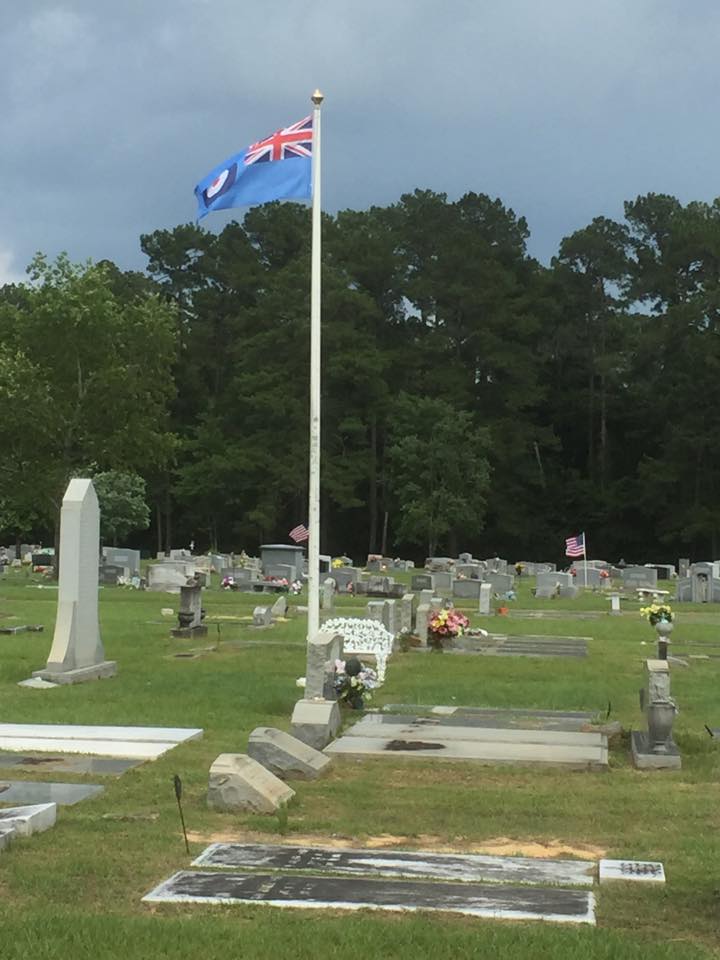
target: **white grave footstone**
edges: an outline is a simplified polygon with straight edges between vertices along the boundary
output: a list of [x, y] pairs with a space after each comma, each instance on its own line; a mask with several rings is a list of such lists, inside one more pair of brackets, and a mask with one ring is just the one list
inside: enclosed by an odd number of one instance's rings
[[487, 582], [480, 583], [479, 602], [479, 613], [482, 615], [490, 615], [490, 610], [491, 596], [492, 588], [491, 584]]
[[665, 883], [664, 865], [660, 862], [654, 862], [619, 860], [600, 859], [599, 864], [599, 883], [603, 883], [618, 880], [640, 882]]
[[64, 497], [61, 511], [59, 592], [56, 623], [53, 642], [45, 669], [34, 672], [33, 676], [63, 685], [114, 676], [117, 663], [106, 660], [100, 635], [98, 615], [98, 576], [100, 533], [100, 513], [97, 497], [91, 480], [77, 478], [70, 481]]

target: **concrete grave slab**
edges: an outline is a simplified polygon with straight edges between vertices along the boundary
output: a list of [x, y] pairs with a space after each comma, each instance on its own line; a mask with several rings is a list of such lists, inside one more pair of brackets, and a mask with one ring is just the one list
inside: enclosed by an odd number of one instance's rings
[[106, 726], [63, 724], [0, 723], [0, 738], [32, 738], [37, 737], [45, 739], [119, 741], [155, 743], [159, 742], [179, 744], [188, 740], [201, 739], [203, 732], [202, 728], [187, 728], [128, 726]]
[[408, 851], [365, 849], [349, 849], [265, 844], [215, 843], [209, 847], [193, 862], [193, 866], [229, 869], [247, 868], [270, 870], [302, 870], [342, 874], [408, 878], [429, 878], [449, 881], [567, 885], [572, 886], [592, 886], [595, 864], [590, 861], [580, 861], [459, 854], [441, 854], [424, 851]]
[[419, 722], [400, 725], [392, 725], [389, 730], [387, 723], [379, 722], [373, 716], [364, 718], [344, 732], [344, 737], [371, 737], [385, 739], [416, 740], [469, 741], [479, 743], [544, 744], [550, 746], [607, 747], [607, 738], [602, 732], [575, 732], [552, 730], [498, 729], [473, 726], [451, 725], [433, 725]]
[[17, 805], [55, 803], [59, 805], [72, 805], [86, 799], [104, 792], [104, 787], [100, 785], [47, 782], [38, 782], [22, 780], [16, 781], [6, 781], [0, 780], [0, 804], [9, 803]]
[[182, 742], [201, 737], [203, 730], [198, 728], [122, 727], [52, 724], [0, 724], [0, 751], [98, 754], [107, 757], [122, 757], [138, 759], [155, 759]]
[[431, 758], [441, 761], [473, 761], [486, 764], [505, 764], [561, 766], [576, 769], [608, 769], [608, 746], [583, 745], [543, 744], [525, 742], [456, 740], [442, 739], [436, 735], [432, 737], [396, 738], [364, 737], [343, 736], [324, 749], [327, 754], [334, 757], [392, 758], [396, 757], [426, 759]]
[[594, 715], [586, 712], [566, 711], [551, 711], [516, 708], [491, 708], [456, 706], [408, 704], [386, 704], [381, 714], [369, 714], [365, 715], [386, 718], [388, 723], [402, 723], [411, 720], [433, 719], [441, 723], [471, 726], [475, 725], [499, 729], [505, 728], [563, 730], [582, 732], [592, 726]]
[[309, 780], [317, 778], [331, 761], [326, 755], [287, 733], [272, 727], [258, 727], [250, 733], [247, 754], [280, 779], [294, 779]]
[[38, 738], [0, 738], [0, 750], [15, 750], [23, 752], [56, 752], [86, 754], [91, 753], [101, 753], [102, 756], [143, 760], [154, 760], [175, 747], [176, 743], [150, 743], [129, 741], [70, 740]]
[[488, 637], [476, 637], [468, 634], [458, 638], [454, 647], [449, 648], [446, 652], [473, 653], [490, 656], [564, 657], [587, 657], [587, 638], [581, 637], [538, 636], [528, 635], [511, 636], [491, 633]]
[[631, 861], [623, 860], [600, 859], [599, 864], [599, 883], [604, 883], [619, 880], [636, 882], [665, 883], [665, 874], [663, 864], [659, 862]]
[[207, 802], [210, 808], [221, 811], [245, 810], [257, 813], [274, 813], [295, 795], [295, 791], [255, 760], [244, 754], [220, 754], [210, 767]]
[[335, 877], [283, 876], [264, 874], [229, 874], [192, 871], [179, 871], [143, 898], [143, 902], [256, 903], [287, 907], [354, 910], [361, 909], [378, 909], [392, 911], [443, 911], [497, 919], [526, 919], [595, 924], [595, 901], [592, 892], [554, 888], [380, 880]]
[[12, 827], [18, 836], [29, 836], [35, 833], [42, 832], [54, 826], [56, 821], [57, 813], [57, 806], [55, 802], [32, 805], [24, 805], [0, 809], [0, 828]]
[[79, 755], [28, 754], [16, 753], [0, 754], [0, 768], [18, 768], [41, 770], [51, 772], [58, 772], [115, 776], [119, 776], [128, 770], [141, 765], [142, 760]]

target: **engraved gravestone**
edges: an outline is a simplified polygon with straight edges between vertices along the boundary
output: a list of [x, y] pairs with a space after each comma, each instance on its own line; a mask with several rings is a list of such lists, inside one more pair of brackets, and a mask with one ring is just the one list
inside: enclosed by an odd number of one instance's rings
[[45, 669], [34, 672], [34, 676], [57, 683], [69, 684], [113, 676], [116, 671], [116, 663], [106, 660], [100, 635], [98, 613], [98, 570], [100, 545], [100, 513], [97, 497], [91, 480], [77, 478], [70, 481], [62, 503], [60, 527], [60, 566], [57, 614], [53, 642]]
[[411, 633], [414, 627], [416, 604], [417, 600], [413, 593], [406, 593], [399, 602], [400, 604], [400, 633]]
[[383, 602], [381, 616], [381, 621], [386, 629], [394, 636], [398, 632], [396, 622], [398, 614], [397, 609], [397, 600], [390, 599]]
[[333, 609], [334, 603], [335, 581], [331, 578], [326, 578], [323, 582], [320, 600], [322, 609], [329, 611]]
[[430, 604], [426, 603], [420, 603], [417, 608], [416, 619], [416, 634], [423, 645], [426, 645], [428, 640], [428, 622], [431, 609]]
[[492, 587], [490, 583], [484, 582], [480, 584], [479, 601], [479, 613], [485, 615], [490, 615], [490, 607]]

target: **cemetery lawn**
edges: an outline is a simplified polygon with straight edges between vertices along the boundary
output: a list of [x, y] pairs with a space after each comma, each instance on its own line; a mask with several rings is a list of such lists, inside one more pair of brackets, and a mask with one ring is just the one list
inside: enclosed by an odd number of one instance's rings
[[[551, 960], [653, 960], [720, 957], [720, 743], [711, 741], [703, 726], [720, 727], [720, 659], [694, 660], [672, 671], [673, 694], [681, 710], [674, 727], [684, 766], [677, 772], [637, 772], [629, 761], [629, 734], [612, 744], [609, 773], [403, 760], [337, 761], [319, 781], [292, 784], [298, 793], [284, 818], [209, 812], [205, 803], [208, 767], [220, 752], [244, 752], [251, 729], [262, 724], [286, 729], [299, 692], [294, 679], [304, 673], [304, 617], [296, 615], [266, 631], [248, 626], [257, 596], [208, 591], [203, 595], [211, 632], [198, 642], [173, 640], [161, 607], [177, 608], [178, 597], [105, 588], [100, 591], [100, 615], [107, 658], [119, 661], [116, 679], [39, 692], [15, 685], [45, 663], [51, 643], [57, 593], [22, 573], [0, 580], [0, 624], [43, 623], [46, 632], [0, 636], [0, 698], [3, 721], [203, 727], [205, 735], [116, 778], [51, 773], [38, 768], [0, 770], [0, 778], [105, 783], [105, 794], [59, 811], [55, 829], [16, 843], [0, 855], [0, 957], [4, 960], [125, 958], [316, 958], [322, 951], [340, 958], [547, 958]], [[140, 898], [174, 871], [188, 868], [172, 784], [175, 773], [183, 777], [185, 815], [193, 858], [213, 839], [229, 838], [362, 846], [396, 843], [403, 848], [645, 859], [665, 862], [667, 886], [624, 884], [596, 887], [598, 927], [491, 921], [438, 914], [347, 913], [248, 907], [149, 907]], [[607, 617], [608, 600], [592, 594], [578, 601], [534, 601], [522, 582], [516, 608], [558, 610], [558, 620], [472, 616], [472, 623], [501, 633], [591, 636], [587, 659], [540, 659], [397, 653], [390, 660], [387, 681], [373, 703], [436, 704], [583, 710], [620, 720], [626, 730], [643, 726], [636, 693], [643, 682], [642, 659], [653, 652], [653, 630], [636, 614], [638, 604], [625, 604], [623, 617]], [[673, 638], [676, 647], [704, 653], [706, 643], [720, 643], [720, 612], [682, 605]], [[600, 611], [598, 619], [563, 619], [563, 610]], [[339, 613], [361, 613], [350, 598], [340, 599]], [[198, 659], [175, 659], [173, 653], [203, 648]]]

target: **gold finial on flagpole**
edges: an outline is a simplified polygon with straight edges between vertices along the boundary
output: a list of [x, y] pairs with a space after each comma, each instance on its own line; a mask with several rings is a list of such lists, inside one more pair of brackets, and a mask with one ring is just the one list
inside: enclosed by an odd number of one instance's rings
[[312, 102], [318, 107], [324, 100], [324, 96], [320, 90], [316, 88], [316, 89], [311, 98]]

